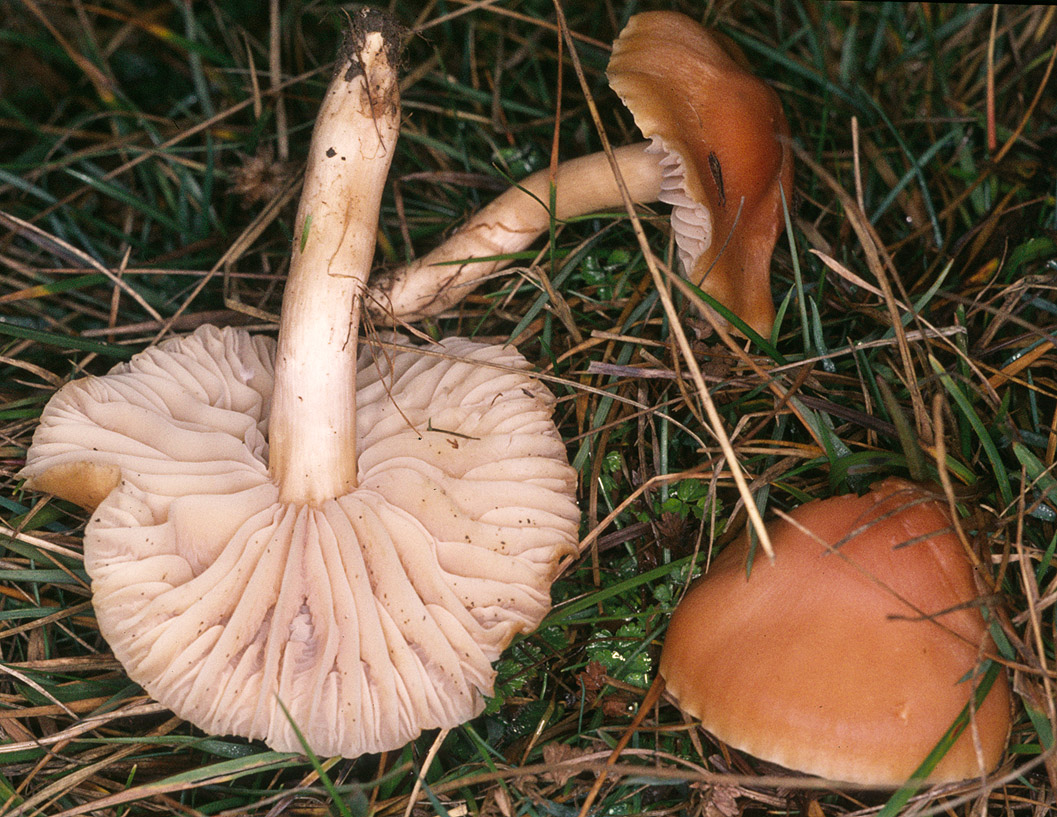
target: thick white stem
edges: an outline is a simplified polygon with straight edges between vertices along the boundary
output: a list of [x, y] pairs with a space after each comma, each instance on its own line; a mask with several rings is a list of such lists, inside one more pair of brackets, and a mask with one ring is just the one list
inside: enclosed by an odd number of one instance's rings
[[[471, 260], [523, 251], [550, 227], [550, 170], [546, 169], [534, 173], [481, 209], [448, 241], [406, 267], [387, 272], [372, 282], [365, 304], [374, 319], [382, 322], [411, 321], [440, 313], [462, 300], [488, 275], [512, 263], [508, 260]], [[560, 163], [555, 174], [555, 219], [561, 220], [624, 205], [606, 155], [598, 153]], [[663, 173], [656, 154], [647, 153], [648, 141], [614, 150], [614, 154], [633, 200], [642, 204], [658, 200]]]
[[309, 155], [304, 187], [295, 225], [293, 256], [282, 308], [269, 433], [269, 466], [283, 501], [316, 504], [351, 491], [356, 485], [356, 358], [360, 300], [373, 257], [381, 197], [397, 137], [399, 122], [399, 97], [391, 51], [398, 46], [380, 32], [368, 30], [375, 19], [366, 16], [355, 23], [318, 116]]

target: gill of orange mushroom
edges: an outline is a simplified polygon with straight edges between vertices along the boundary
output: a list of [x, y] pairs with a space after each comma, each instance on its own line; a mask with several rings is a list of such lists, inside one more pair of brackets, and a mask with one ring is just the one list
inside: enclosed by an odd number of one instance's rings
[[[616, 149], [613, 154], [633, 203], [661, 201], [672, 205], [671, 224], [684, 274], [761, 334], [768, 335], [775, 317], [770, 288], [770, 258], [784, 219], [782, 197], [792, 196], [793, 168], [788, 125], [776, 92], [744, 67], [744, 59], [733, 45], [684, 15], [674, 12], [645, 12], [632, 17], [616, 41], [607, 73], [611, 84], [649, 141]], [[511, 262], [493, 257], [525, 250], [550, 226], [552, 214], [548, 211], [550, 172], [542, 169], [482, 209], [444, 244], [406, 267], [387, 272], [372, 281], [367, 307], [378, 321], [408, 321], [439, 314], [460, 301], [488, 276]], [[600, 152], [559, 164], [554, 179], [557, 198], [553, 217], [559, 221], [624, 204], [607, 157]]]

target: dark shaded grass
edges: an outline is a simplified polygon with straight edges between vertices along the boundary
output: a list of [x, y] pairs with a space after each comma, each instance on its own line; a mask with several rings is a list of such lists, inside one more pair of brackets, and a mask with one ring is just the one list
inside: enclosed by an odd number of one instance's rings
[[[1053, 798], [1054, 673], [1057, 413], [1056, 96], [1043, 81], [1057, 36], [1057, 20], [1047, 7], [985, 6], [751, 3], [709, 6], [705, 17], [730, 35], [781, 93], [801, 153], [791, 230], [774, 257], [774, 289], [783, 317], [773, 339], [734, 350], [721, 343], [693, 307], [681, 300], [694, 347], [760, 506], [783, 508], [909, 471], [877, 380], [886, 381], [924, 448], [929, 469], [944, 455], [966, 515], [963, 523], [997, 583], [996, 640], [1014, 676], [1019, 703], [1009, 756], [992, 780], [913, 795], [906, 808], [1034, 813]], [[96, 632], [78, 549], [85, 514], [20, 490], [15, 475], [43, 402], [69, 377], [101, 372], [160, 337], [209, 322], [245, 324], [274, 332], [300, 168], [342, 17], [338, 6], [283, 4], [278, 40], [258, 3], [134, 4], [5, 3], [0, 89], [0, 354], [0, 513], [7, 532], [0, 540], [0, 804], [12, 813], [401, 814], [434, 734], [390, 756], [310, 762], [230, 738], [204, 736], [151, 702], [126, 679]], [[425, 777], [420, 813], [573, 815], [653, 676], [667, 615], [708, 554], [744, 523], [739, 496], [712, 440], [626, 219], [616, 214], [560, 225], [520, 264], [535, 271], [500, 278], [424, 331], [513, 341], [556, 382], [561, 428], [580, 474], [588, 551], [555, 586], [556, 608], [540, 631], [515, 643], [499, 663], [496, 695], [480, 718], [448, 735]], [[600, 146], [548, 2], [526, 2], [425, 4], [408, 47], [404, 128], [380, 227], [379, 263], [394, 264], [427, 250], [510, 179], [548, 164], [556, 127], [562, 159]], [[607, 814], [731, 814], [738, 810], [843, 814], [881, 807], [888, 794], [837, 790], [771, 776], [773, 769], [712, 742], [666, 704], [648, 714], [594, 807]], [[614, 145], [640, 138], [603, 78], [608, 44], [632, 11], [673, 6], [700, 16], [697, 5], [581, 3], [563, 8], [593, 95]], [[646, 232], [662, 261], [672, 255], [665, 220], [646, 214]], [[993, 76], [994, 128], [988, 130], [988, 75]], [[880, 275], [892, 285], [892, 299], [876, 295]], [[545, 295], [539, 276], [547, 275], [558, 300]], [[268, 75], [273, 53], [283, 71]]]

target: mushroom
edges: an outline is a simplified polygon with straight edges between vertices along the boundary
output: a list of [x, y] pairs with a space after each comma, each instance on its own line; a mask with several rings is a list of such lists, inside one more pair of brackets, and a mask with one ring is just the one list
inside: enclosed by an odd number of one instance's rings
[[105, 375], [69, 382], [47, 404], [22, 471], [29, 484], [93, 509], [83, 544], [100, 629], [130, 676], [162, 703], [208, 732], [260, 738], [277, 751], [302, 750], [295, 726], [314, 753], [351, 756], [397, 748], [428, 728], [454, 727], [480, 712], [495, 680], [491, 664], [516, 634], [533, 630], [549, 608], [549, 588], [562, 557], [574, 553], [579, 516], [574, 499], [575, 476], [553, 422], [554, 396], [526, 372], [527, 362], [513, 349], [457, 339], [443, 340], [429, 356], [414, 350], [357, 350], [357, 305], [372, 257], [381, 192], [396, 140], [399, 117], [392, 24], [378, 12], [363, 12], [348, 37], [315, 126], [277, 342], [241, 330], [208, 326], [148, 349]]
[[[671, 221], [680, 261], [687, 278], [733, 311], [757, 332], [768, 336], [774, 317], [769, 281], [770, 257], [784, 220], [783, 197], [789, 200], [794, 182], [788, 125], [776, 92], [742, 66], [745, 60], [735, 46], [678, 12], [658, 11], [634, 15], [615, 42], [607, 74], [611, 85], [631, 112], [647, 141], [612, 152], [633, 202], [644, 203], [660, 200], [673, 205]], [[533, 174], [480, 211], [444, 244], [406, 267], [389, 272], [372, 282], [367, 307], [378, 321], [413, 320], [445, 311], [463, 298], [487, 276], [510, 262], [493, 257], [522, 251], [550, 226], [548, 170]], [[560, 220], [624, 204], [606, 154], [599, 153], [559, 164], [554, 180], [557, 197], [554, 218]]]
[[931, 781], [956, 781], [987, 774], [1000, 763], [1010, 728], [1010, 695], [1004, 672], [998, 675], [982, 704], [973, 704], [982, 657], [995, 653], [974, 582], [973, 569], [943, 504], [919, 485], [894, 478], [886, 480], [862, 497], [842, 496], [807, 503], [769, 526], [776, 561], [756, 560], [747, 575], [748, 540], [746, 535], [723, 551], [680, 603], [671, 619], [661, 657], [660, 673], [679, 706], [724, 743], [785, 767], [835, 780], [884, 786], [900, 785], [913, 775], [968, 704], [971, 721], [928, 776]]

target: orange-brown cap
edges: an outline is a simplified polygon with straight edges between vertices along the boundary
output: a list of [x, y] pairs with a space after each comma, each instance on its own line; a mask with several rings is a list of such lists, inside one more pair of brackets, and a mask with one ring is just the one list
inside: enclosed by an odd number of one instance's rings
[[[773, 564], [758, 559], [746, 576], [747, 539], [743, 538], [719, 555], [706, 576], [690, 590], [672, 617], [659, 669], [678, 705], [724, 742], [779, 765], [836, 780], [885, 786], [901, 784], [913, 774], [970, 701], [983, 655], [995, 651], [977, 601], [972, 569], [943, 505], [916, 484], [889, 478], [862, 497], [844, 496], [807, 503], [790, 514], [795, 524], [781, 520], [768, 526], [777, 556]], [[989, 772], [1000, 762], [1010, 729], [1010, 694], [1002, 672], [965, 730], [928, 778], [935, 781], [963, 780]]]
[[770, 258], [784, 220], [782, 196], [791, 201], [794, 167], [789, 144], [789, 128], [777, 94], [761, 80], [748, 72], [729, 50], [736, 48], [682, 14], [663, 11], [634, 15], [615, 42], [607, 73], [612, 87], [632, 113], [638, 127], [662, 155], [665, 172], [660, 199], [673, 205], [672, 222], [681, 262], [689, 278], [763, 335], [769, 335], [775, 314], [770, 292]]

